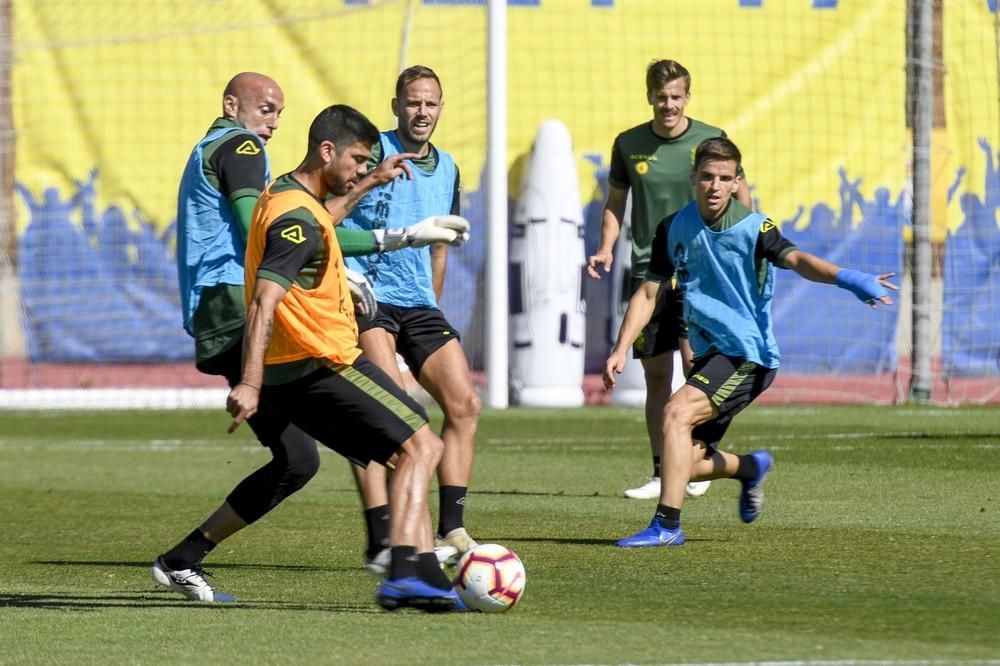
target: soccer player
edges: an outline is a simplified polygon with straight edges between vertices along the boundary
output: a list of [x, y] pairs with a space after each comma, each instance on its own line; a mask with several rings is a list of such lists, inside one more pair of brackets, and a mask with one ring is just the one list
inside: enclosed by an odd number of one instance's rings
[[[441, 435], [446, 448], [437, 472], [439, 484], [439, 511], [436, 543], [442, 556], [464, 553], [477, 545], [465, 528], [464, 511], [472, 470], [476, 430], [481, 406], [458, 335], [438, 307], [447, 262], [447, 246], [439, 245], [431, 248], [405, 249], [390, 255], [348, 258], [348, 265], [368, 277], [378, 299], [378, 313], [373, 323], [361, 323], [360, 343], [365, 354], [401, 385], [403, 381], [396, 358], [398, 351], [415, 377], [445, 412]], [[433, 69], [415, 65], [399, 73], [391, 108], [399, 123], [396, 129], [382, 132], [372, 149], [371, 165], [405, 151], [413, 154], [413, 180], [398, 180], [367, 195], [344, 223], [345, 228], [392, 231], [429, 216], [460, 213], [460, 172], [451, 156], [430, 142], [443, 109], [442, 86]], [[389, 518], [386, 484], [387, 470], [379, 465], [355, 469], [364, 511], [367, 530], [366, 568], [377, 576], [384, 570]]]
[[324, 205], [328, 193], [343, 197], [367, 174], [372, 145], [378, 140], [378, 130], [360, 113], [349, 106], [335, 105], [322, 110], [309, 128], [308, 150], [301, 164], [292, 172], [276, 179], [262, 194], [255, 209], [246, 254], [247, 325], [242, 378], [229, 395], [226, 408], [233, 417], [230, 432], [256, 413], [261, 404], [270, 403], [302, 430], [362, 467], [374, 461], [395, 466], [389, 494], [393, 515], [390, 528], [391, 560], [389, 576], [377, 587], [377, 601], [384, 608], [412, 607], [428, 611], [456, 610], [461, 604], [435, 558], [427, 497], [431, 477], [445, 445], [429, 428], [424, 410], [385, 373], [362, 355], [343, 257], [334, 230], [334, 220]]
[[[726, 135], [723, 130], [686, 116], [686, 108], [690, 100], [691, 74], [679, 63], [672, 60], [655, 60], [648, 65], [646, 73], [646, 95], [653, 112], [653, 119], [618, 134], [613, 144], [607, 197], [603, 212], [600, 245], [588, 261], [588, 274], [594, 279], [601, 279], [600, 268], [609, 273], [613, 259], [612, 249], [623, 224], [628, 193], [632, 194], [631, 222], [632, 244], [630, 294], [634, 294], [646, 277], [655, 227], [667, 215], [680, 209], [693, 199], [689, 178], [694, 150], [704, 139]], [[660, 446], [663, 429], [663, 411], [671, 392], [674, 352], [680, 349], [685, 371], [690, 369], [691, 352], [683, 322], [681, 296], [676, 289], [664, 288], [657, 302], [655, 312], [633, 347], [633, 357], [641, 361], [646, 385], [645, 418], [652, 459], [652, 476], [643, 484], [625, 491], [625, 496], [634, 499], [651, 499], [659, 495], [661, 471]], [[749, 189], [740, 189], [738, 198], [746, 206], [751, 206]], [[690, 486], [690, 494], [704, 494], [708, 483]]]
[[763, 483], [774, 462], [765, 449], [738, 456], [716, 448], [733, 418], [773, 383], [780, 357], [770, 315], [775, 266], [789, 269], [814, 282], [837, 284], [873, 307], [891, 304], [887, 289], [897, 289], [887, 281], [893, 274], [873, 275], [842, 268], [793, 246], [770, 220], [732, 199], [742, 186], [740, 150], [729, 139], [720, 137], [706, 140], [696, 150], [691, 177], [696, 199], [657, 225], [647, 276], [631, 299], [616, 344], [605, 366], [603, 380], [609, 390], [624, 367], [626, 351], [653, 315], [663, 285], [675, 276], [684, 298], [684, 311], [693, 353], [693, 366], [685, 385], [670, 397], [665, 412], [662, 445], [663, 473], [658, 506], [650, 526], [617, 542], [619, 547], [680, 546], [686, 541], [681, 525], [681, 509], [688, 480], [732, 478], [742, 482], [738, 514], [748, 524], [759, 516], [764, 502]]
[[[201, 372], [224, 377], [231, 388], [240, 381], [245, 310], [243, 290], [245, 245], [254, 204], [271, 177], [265, 145], [277, 128], [284, 101], [282, 90], [274, 80], [260, 73], [244, 72], [234, 77], [223, 91], [222, 116], [215, 120], [204, 138], [196, 144], [185, 169], [179, 191], [177, 248], [180, 289], [185, 329], [195, 338], [196, 366]], [[263, 404], [249, 423], [263, 446], [269, 448], [273, 459], [240, 482], [213, 514], [181, 541], [155, 559], [152, 569], [152, 580], [197, 601], [232, 601], [232, 596], [213, 590], [204, 578], [201, 563], [217, 544], [259, 519], [305, 485], [317, 472], [320, 461], [315, 441], [290, 424], [286, 416]], [[406, 166], [400, 158], [386, 162], [345, 195], [335, 200], [341, 216], [365, 193], [397, 176]], [[347, 242], [356, 252], [373, 252], [377, 244], [372, 234], [354, 232]], [[432, 239], [447, 240], [447, 234], [431, 234]]]

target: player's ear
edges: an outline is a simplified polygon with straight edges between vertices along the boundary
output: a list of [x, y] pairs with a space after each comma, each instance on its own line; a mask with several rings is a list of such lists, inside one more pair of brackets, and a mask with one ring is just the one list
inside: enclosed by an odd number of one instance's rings
[[239, 99], [234, 95], [230, 94], [224, 96], [223, 103], [223, 112], [225, 117], [235, 118], [237, 114], [239, 106]]
[[335, 144], [328, 140], [324, 140], [319, 146], [319, 154], [325, 164], [332, 162], [336, 158], [337, 149]]
[[391, 101], [391, 109], [394, 116], [398, 118], [399, 116], [399, 103], [397, 98], [393, 98]]

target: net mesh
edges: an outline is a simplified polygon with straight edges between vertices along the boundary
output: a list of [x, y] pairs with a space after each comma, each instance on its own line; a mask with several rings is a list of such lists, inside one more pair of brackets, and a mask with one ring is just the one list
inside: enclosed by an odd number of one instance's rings
[[[35, 3], [16, 0], [0, 7], [0, 185], [0, 341], [0, 391], [15, 403], [31, 389], [85, 389], [113, 389], [116, 403], [151, 390], [223, 389], [191, 366], [193, 346], [180, 327], [174, 248], [177, 181], [190, 150], [219, 112], [222, 87], [236, 71], [260, 70], [282, 83], [287, 104], [280, 128], [268, 146], [274, 174], [293, 169], [305, 152], [305, 129], [318, 110], [331, 103], [350, 103], [384, 129], [394, 125], [389, 103], [399, 68], [418, 63], [434, 68], [443, 82], [445, 109], [433, 142], [453, 154], [463, 176], [462, 210], [473, 224], [472, 242], [451, 252], [442, 309], [463, 336], [465, 351], [478, 373], [492, 336], [484, 328], [484, 303], [487, 17], [484, 3], [461, 0], [248, 0], [242, 3], [152, 0], [139, 6], [117, 1]], [[904, 399], [912, 355], [909, 263], [912, 240], [909, 186], [912, 142], [907, 113], [908, 8], [906, 1], [784, 3], [742, 0], [665, 3], [655, 0], [513, 0], [508, 3], [508, 155], [512, 210], [537, 130], [547, 118], [562, 120], [572, 135], [589, 254], [597, 247], [612, 142], [616, 133], [650, 119], [643, 74], [651, 59], [673, 57], [693, 72], [690, 116], [723, 128], [742, 149], [754, 203], [801, 248], [855, 269], [900, 275], [899, 307], [871, 312], [845, 292], [780, 271], [773, 308], [784, 367], [767, 399], [781, 401], [892, 401]], [[935, 10], [935, 118], [932, 167], [934, 402], [998, 401], [1000, 298], [998, 66], [996, 8], [994, 0], [957, 0]], [[591, 387], [608, 351], [617, 298], [610, 280], [587, 283], [586, 367]], [[591, 401], [607, 399], [590, 389]]]

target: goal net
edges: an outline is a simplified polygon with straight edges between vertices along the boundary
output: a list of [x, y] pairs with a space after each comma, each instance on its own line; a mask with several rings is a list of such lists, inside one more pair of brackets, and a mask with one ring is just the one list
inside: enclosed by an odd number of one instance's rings
[[[268, 145], [273, 174], [292, 170], [303, 156], [309, 122], [323, 106], [345, 102], [363, 111], [382, 129], [395, 125], [389, 104], [398, 70], [417, 63], [433, 67], [443, 82], [445, 108], [433, 142], [454, 156], [462, 175], [462, 212], [474, 224], [471, 242], [450, 252], [442, 309], [463, 337], [463, 346], [480, 382], [491, 333], [485, 329], [487, 12], [484, 0], [249, 0], [239, 3], [152, 0], [143, 3], [1, 0], [0, 13], [0, 407], [222, 406], [225, 390], [220, 380], [193, 370], [193, 344], [181, 328], [174, 250], [177, 184], [189, 152], [220, 112], [222, 88], [235, 72], [264, 72], [281, 83], [287, 101], [280, 128]], [[547, 119], [559, 119], [572, 135], [588, 254], [597, 248], [612, 142], [617, 133], [651, 119], [644, 83], [645, 67], [653, 59], [673, 58], [693, 73], [689, 116], [723, 128], [742, 150], [754, 205], [800, 247], [844, 266], [876, 273], [895, 272], [901, 288], [896, 306], [871, 311], [846, 292], [780, 271], [773, 307], [783, 366], [768, 401], [893, 402], [905, 399], [911, 364], [912, 138], [907, 70], [910, 53], [907, 0], [841, 1], [705, 0], [689, 3], [654, 0], [507, 0], [508, 160], [510, 207], [514, 209], [536, 132]], [[932, 153], [932, 314], [935, 403], [998, 401], [1000, 294], [998, 59], [996, 0], [935, 2], [935, 117]], [[591, 403], [607, 401], [596, 379], [610, 346], [619, 298], [609, 280], [586, 281], [585, 390]]]

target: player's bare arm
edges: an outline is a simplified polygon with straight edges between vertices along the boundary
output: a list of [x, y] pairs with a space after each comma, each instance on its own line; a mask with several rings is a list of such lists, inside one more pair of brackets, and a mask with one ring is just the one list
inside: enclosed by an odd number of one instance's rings
[[436, 299], [440, 302], [442, 295], [446, 271], [448, 246], [440, 242], [431, 246], [431, 260], [432, 286]]
[[624, 218], [627, 198], [627, 190], [609, 185], [609, 190], [602, 216], [602, 226], [599, 246], [595, 254], [589, 257], [587, 269], [589, 276], [595, 279], [601, 279], [601, 275], [597, 268], [604, 266], [604, 274], [610, 272], [613, 261], [613, 247], [619, 235]]
[[898, 291], [898, 287], [889, 281], [895, 273], [888, 273], [875, 276], [841, 268], [835, 264], [810, 253], [796, 249], [784, 256], [784, 265], [810, 281], [828, 284], [835, 284], [850, 291], [874, 308], [880, 303], [891, 306], [892, 300], [884, 290]]
[[246, 333], [244, 339], [244, 358], [241, 382], [231, 390], [227, 400], [227, 411], [234, 418], [228, 429], [229, 434], [234, 432], [242, 422], [256, 413], [263, 381], [264, 359], [271, 340], [275, 310], [286, 293], [286, 288], [278, 283], [264, 279], [259, 279], [256, 284], [254, 294], [248, 306]]
[[653, 314], [660, 291], [661, 283], [649, 280], [645, 280], [631, 298], [619, 332], [618, 339], [605, 364], [602, 378], [606, 389], [613, 389], [616, 383], [615, 375], [622, 372], [627, 360], [626, 355], [644, 327], [648, 324]]

